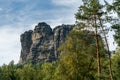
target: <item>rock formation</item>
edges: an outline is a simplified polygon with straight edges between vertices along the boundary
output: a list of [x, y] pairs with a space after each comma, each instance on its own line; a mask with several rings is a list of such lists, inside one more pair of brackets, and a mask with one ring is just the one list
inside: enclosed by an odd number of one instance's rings
[[27, 31], [22, 34], [20, 39], [21, 43], [21, 48], [22, 46], [20, 58], [20, 63], [24, 64], [25, 63], [31, 62], [33, 63], [48, 62], [46, 61], [50, 62], [55, 61], [57, 58], [58, 60], [59, 55], [57, 50], [64, 41], [65, 43], [66, 37], [68, 34], [73, 28], [73, 26], [71, 25], [64, 25], [58, 26], [56, 27], [52, 30], [50, 26], [44, 22], [42, 22], [38, 24], [33, 31], [31, 30]]

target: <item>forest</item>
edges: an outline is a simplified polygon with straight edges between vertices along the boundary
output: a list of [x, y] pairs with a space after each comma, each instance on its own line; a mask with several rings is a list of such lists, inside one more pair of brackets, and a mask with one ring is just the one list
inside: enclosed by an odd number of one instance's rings
[[[58, 60], [53, 62], [48, 62], [32, 64], [33, 63], [21, 64], [14, 64], [14, 61], [12, 61], [7, 65], [5, 64], [0, 67], [0, 80], [120, 80], [120, 47], [120, 0], [114, 0], [114, 2], [110, 4], [106, 1], [104, 0], [104, 5], [99, 2], [101, 1], [97, 0], [82, 0], [83, 4], [79, 6], [77, 13], [75, 14], [76, 22], [74, 29], [73, 29], [67, 37], [67, 39], [63, 45], [58, 49], [60, 56]], [[117, 45], [117, 49], [114, 51], [110, 51], [109, 46], [107, 35], [109, 31], [113, 30], [116, 33], [112, 36], [114, 36], [114, 40]], [[110, 26], [106, 25], [110, 23]]]

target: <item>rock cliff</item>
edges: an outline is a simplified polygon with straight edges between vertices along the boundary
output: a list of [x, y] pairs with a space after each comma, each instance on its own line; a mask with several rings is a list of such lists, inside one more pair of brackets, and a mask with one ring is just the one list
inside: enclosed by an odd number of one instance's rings
[[51, 25], [49, 25], [44, 22], [39, 23], [37, 26], [36, 25], [34, 30], [30, 30], [23, 33], [20, 37], [21, 44], [21, 48], [20, 63], [24, 64], [25, 63], [31, 62], [33, 63], [48, 62], [46, 61], [51, 62], [57, 60], [59, 56], [59, 54], [57, 50], [60, 46], [61, 44], [65, 42], [66, 38], [66, 37], [73, 28], [73, 26], [71, 25], [62, 25], [58, 26], [53, 29], [49, 26]]

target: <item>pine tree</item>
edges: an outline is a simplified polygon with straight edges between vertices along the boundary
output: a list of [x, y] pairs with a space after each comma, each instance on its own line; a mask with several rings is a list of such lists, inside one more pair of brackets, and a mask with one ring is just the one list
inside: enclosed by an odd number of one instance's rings
[[114, 24], [116, 25], [112, 25], [112, 29], [114, 29], [115, 33], [114, 38], [118, 45], [119, 47], [120, 45], [120, 24]]
[[114, 38], [118, 45], [119, 47], [120, 45], [120, 0], [113, 0], [115, 1], [111, 4], [111, 5], [107, 3], [109, 2], [106, 2], [107, 8], [108, 11], [111, 12], [117, 13], [118, 19], [113, 22], [115, 23], [112, 23], [112, 28], [115, 32]]
[[[81, 28], [87, 29], [86, 28], [90, 30], [91, 29], [93, 29], [95, 33], [96, 49], [97, 58], [98, 62], [98, 75], [100, 79], [101, 73], [101, 65], [100, 54], [101, 54], [99, 50], [99, 41], [98, 38], [100, 28], [104, 37], [105, 43], [107, 50], [108, 57], [109, 63], [109, 69], [110, 75], [110, 79], [113, 80], [112, 70], [111, 65], [111, 56], [108, 43], [105, 30], [104, 29], [104, 25], [103, 27], [104, 22], [107, 22], [108, 21], [110, 17], [107, 15], [105, 14], [108, 12], [103, 11], [104, 6], [99, 3], [99, 0], [83, 0], [83, 4], [84, 5], [80, 6], [78, 13], [76, 15], [77, 20], [78, 18], [78, 23], [81, 24], [81, 23], [85, 25], [85, 26]], [[106, 16], [106, 18], [103, 18], [101, 17]]]
[[99, 47], [98, 32], [97, 17], [97, 13], [100, 7], [100, 6], [97, 0], [83, 0], [83, 5], [79, 7], [79, 11], [76, 15], [76, 17], [79, 21], [83, 21], [79, 23], [83, 23], [83, 25], [85, 21], [86, 22], [85, 25], [86, 26], [82, 28], [86, 29], [85, 28], [89, 29], [92, 28], [93, 29], [94, 28], [95, 39], [96, 43], [96, 52], [97, 56], [98, 68], [98, 75], [100, 78], [101, 70], [100, 58]]

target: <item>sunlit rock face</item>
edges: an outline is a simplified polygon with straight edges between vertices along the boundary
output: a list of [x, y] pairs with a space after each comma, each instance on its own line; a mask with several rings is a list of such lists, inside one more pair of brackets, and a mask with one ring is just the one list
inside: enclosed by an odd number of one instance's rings
[[30, 62], [35, 63], [47, 62], [51, 62], [57, 60], [59, 58], [59, 54], [58, 51], [57, 51], [61, 44], [65, 42], [66, 38], [69, 33], [73, 28], [73, 26], [71, 25], [62, 25], [58, 26], [53, 29], [49, 26], [51, 25], [49, 25], [44, 22], [42, 22], [38, 24], [33, 31], [31, 30], [27, 31], [22, 34], [20, 38], [21, 42], [21, 49], [20, 62], [18, 62], [22, 64]]

